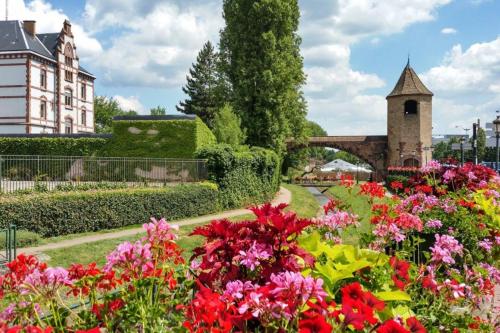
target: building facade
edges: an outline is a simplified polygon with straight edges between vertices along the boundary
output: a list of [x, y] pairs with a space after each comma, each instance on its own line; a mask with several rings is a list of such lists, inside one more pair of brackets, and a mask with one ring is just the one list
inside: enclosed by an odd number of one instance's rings
[[0, 21], [0, 134], [31, 134], [50, 133], [59, 134], [94, 133], [94, 113], [93, 106], [95, 77], [85, 69], [81, 67], [70, 22], [64, 21], [61, 33], [36, 34], [36, 21]]
[[432, 102], [433, 94], [421, 81], [408, 62], [401, 75], [394, 89], [387, 97], [387, 136], [388, 147], [387, 166], [395, 166], [420, 167], [432, 160]]

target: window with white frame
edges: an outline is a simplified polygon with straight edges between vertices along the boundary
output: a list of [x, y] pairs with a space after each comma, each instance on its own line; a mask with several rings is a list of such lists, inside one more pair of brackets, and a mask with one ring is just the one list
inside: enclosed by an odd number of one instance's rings
[[82, 126], [86, 127], [87, 125], [87, 117], [86, 110], [84, 109], [82, 110], [81, 111], [81, 122]]
[[43, 88], [47, 88], [47, 70], [43, 69], [41, 69], [40, 74], [40, 87]]
[[40, 118], [44, 120], [48, 119], [47, 118], [47, 101], [42, 99], [40, 102]]
[[65, 121], [64, 126], [65, 134], [72, 134], [73, 132], [73, 122], [71, 118], [66, 118]]
[[72, 107], [73, 93], [71, 89], [67, 88], [68, 89], [65, 89], [64, 99], [65, 103], [64, 103], [67, 108], [71, 108]]

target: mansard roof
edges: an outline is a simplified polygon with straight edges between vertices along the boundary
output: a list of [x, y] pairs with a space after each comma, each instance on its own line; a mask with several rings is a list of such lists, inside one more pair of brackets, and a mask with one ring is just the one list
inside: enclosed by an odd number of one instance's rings
[[408, 61], [408, 63], [404, 69], [395, 87], [391, 93], [386, 97], [392, 97], [404, 95], [426, 95], [433, 96], [433, 93], [424, 85], [415, 72]]
[[55, 61], [54, 57], [37, 36], [33, 36], [26, 32], [22, 26], [21, 21], [0, 21], [0, 52], [30, 51]]
[[[5, 52], [21, 52], [30, 51], [54, 61], [58, 61], [56, 57], [60, 33], [53, 33], [37, 34], [34, 36], [26, 32], [21, 21], [0, 21], [0, 53]], [[94, 77], [89, 71], [80, 66], [79, 71], [89, 76]]]

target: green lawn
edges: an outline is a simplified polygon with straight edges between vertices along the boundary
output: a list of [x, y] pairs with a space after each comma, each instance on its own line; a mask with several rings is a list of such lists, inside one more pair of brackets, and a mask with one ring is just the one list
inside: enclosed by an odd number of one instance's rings
[[[86, 264], [95, 262], [101, 265], [105, 263], [105, 256], [115, 248], [119, 244], [126, 241], [137, 241], [141, 236], [135, 235], [126, 237], [89, 243], [61, 249], [47, 251], [44, 253], [50, 257], [48, 264], [52, 266], [59, 266], [66, 267], [75, 262]], [[283, 186], [292, 192], [292, 201], [288, 210], [293, 210], [301, 217], [315, 217], [319, 209], [319, 205], [313, 195], [306, 189], [299, 186], [285, 184]], [[204, 224], [194, 225], [180, 227], [178, 244], [184, 249], [184, 258], [190, 258], [193, 249], [201, 244], [203, 240], [202, 237], [188, 237], [188, 234], [196, 227]], [[96, 233], [88, 233], [77, 235], [71, 235], [44, 240], [45, 243], [75, 238], [85, 235], [99, 234], [104, 232], [98, 232]], [[248, 214], [230, 219], [235, 222], [247, 219], [251, 219], [252, 215]], [[124, 228], [127, 229], [140, 225]]]
[[[354, 245], [358, 243], [360, 235], [364, 233], [370, 233], [372, 230], [372, 225], [370, 224], [371, 210], [371, 206], [366, 196], [358, 194], [360, 190], [359, 186], [356, 185], [350, 190], [342, 186], [335, 186], [330, 188], [326, 193], [328, 196], [336, 198], [350, 205], [352, 212], [359, 216], [359, 219], [361, 224], [359, 228], [352, 229], [344, 234], [343, 237], [344, 242]], [[385, 199], [376, 200], [376, 202], [383, 202], [389, 200], [384, 198]]]

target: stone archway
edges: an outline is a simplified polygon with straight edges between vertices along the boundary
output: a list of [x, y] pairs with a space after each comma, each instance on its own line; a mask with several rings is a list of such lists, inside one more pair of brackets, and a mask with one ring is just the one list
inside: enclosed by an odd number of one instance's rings
[[294, 140], [288, 140], [288, 150], [299, 149], [307, 147], [326, 147], [338, 149], [352, 154], [371, 165], [375, 169], [374, 177], [378, 182], [385, 178], [387, 170], [387, 151], [388, 147], [387, 136], [327, 136], [323, 137], [310, 137], [308, 143], [309, 144], [296, 144]]

